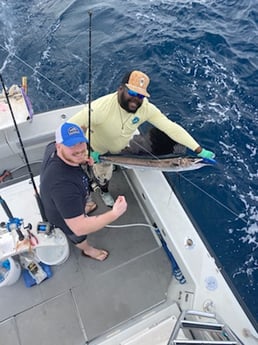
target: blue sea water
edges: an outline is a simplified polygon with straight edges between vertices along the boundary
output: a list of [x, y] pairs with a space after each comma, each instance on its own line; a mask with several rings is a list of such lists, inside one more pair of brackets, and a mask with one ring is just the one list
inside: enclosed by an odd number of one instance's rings
[[[188, 130], [202, 146], [215, 152], [218, 163], [215, 167], [205, 168], [198, 171], [167, 175], [168, 180], [174, 184], [228, 275], [232, 280], [238, 292], [256, 320], [258, 319], [258, 207], [258, 171], [257, 148], [258, 122], [258, 9], [257, 0], [228, 1], [216, 0], [140, 0], [111, 0], [107, 1], [91, 0], [26, 0], [22, 1], [0, 0], [0, 70], [7, 85], [20, 82], [22, 75], [29, 76], [29, 94], [35, 113], [88, 101], [89, 69], [89, 46], [91, 47], [92, 75], [92, 99], [115, 90], [125, 72], [132, 69], [144, 70], [151, 78], [150, 91], [151, 99], [165, 114]], [[92, 39], [89, 43], [89, 11], [92, 11]]]

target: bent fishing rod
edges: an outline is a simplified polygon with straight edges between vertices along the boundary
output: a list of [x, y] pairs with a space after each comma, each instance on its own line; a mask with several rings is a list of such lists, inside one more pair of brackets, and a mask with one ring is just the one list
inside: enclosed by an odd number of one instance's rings
[[24, 147], [23, 143], [18, 126], [15, 118], [6, 87], [1, 73], [0, 74], [0, 79], [8, 105], [12, 118], [15, 128], [19, 141], [23, 154], [32, 184], [34, 189], [35, 195], [40, 212], [43, 221], [47, 223], [47, 220], [42, 202], [36, 186], [34, 178], [29, 161]]

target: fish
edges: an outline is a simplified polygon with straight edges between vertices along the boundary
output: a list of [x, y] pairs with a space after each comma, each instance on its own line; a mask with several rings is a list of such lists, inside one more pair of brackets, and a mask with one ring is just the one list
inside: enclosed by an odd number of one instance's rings
[[196, 170], [202, 168], [206, 166], [210, 166], [216, 164], [216, 161], [213, 159], [209, 159], [196, 157], [186, 156], [169, 156], [171, 157], [163, 156], [158, 156], [154, 158], [133, 155], [129, 156], [121, 155], [101, 155], [99, 158], [100, 162], [104, 162], [109, 163], [131, 169], [148, 169], [161, 171], [166, 172], [178, 172]]

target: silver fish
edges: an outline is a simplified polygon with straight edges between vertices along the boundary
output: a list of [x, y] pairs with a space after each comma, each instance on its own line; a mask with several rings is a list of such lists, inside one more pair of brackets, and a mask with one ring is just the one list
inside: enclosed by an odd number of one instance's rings
[[194, 157], [180, 157], [180, 156], [169, 158], [157, 158], [155, 159], [137, 156], [137, 157], [117, 155], [111, 155], [109, 156], [100, 156], [100, 161], [110, 163], [128, 168], [135, 169], [149, 169], [162, 171], [167, 172], [177, 172], [194, 170], [199, 169], [205, 166], [209, 166], [215, 164], [215, 160], [211, 159], [206, 159]]

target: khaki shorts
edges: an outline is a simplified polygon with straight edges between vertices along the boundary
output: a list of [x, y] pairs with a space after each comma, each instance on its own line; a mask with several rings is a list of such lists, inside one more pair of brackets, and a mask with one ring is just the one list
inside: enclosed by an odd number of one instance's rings
[[101, 186], [105, 186], [110, 180], [112, 176], [113, 169], [113, 165], [111, 163], [107, 163], [103, 162], [105, 163], [95, 163], [93, 166], [93, 172], [98, 184]]

